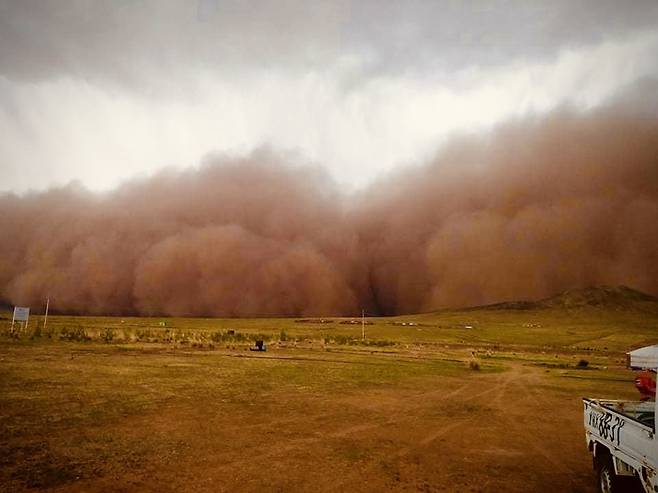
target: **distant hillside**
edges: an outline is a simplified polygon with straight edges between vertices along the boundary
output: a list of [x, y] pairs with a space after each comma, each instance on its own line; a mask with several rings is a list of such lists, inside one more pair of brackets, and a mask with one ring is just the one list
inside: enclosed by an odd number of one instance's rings
[[635, 308], [642, 307], [645, 303], [654, 304], [658, 304], [658, 299], [650, 295], [625, 286], [596, 286], [580, 289], [572, 289], [542, 301], [540, 303], [547, 307], [576, 307], [591, 306], [618, 309]]
[[511, 301], [476, 307], [470, 307], [466, 310], [527, 310], [550, 309], [577, 309], [591, 307], [618, 311], [631, 310], [658, 313], [658, 298], [625, 286], [606, 286], [602, 285], [568, 290], [554, 296], [539, 301]]

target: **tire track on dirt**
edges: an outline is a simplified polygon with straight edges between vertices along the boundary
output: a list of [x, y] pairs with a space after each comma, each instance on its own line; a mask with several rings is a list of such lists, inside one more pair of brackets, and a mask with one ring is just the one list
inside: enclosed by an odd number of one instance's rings
[[[426, 447], [436, 440], [441, 438], [451, 432], [475, 422], [475, 418], [466, 417], [454, 422], [436, 428], [426, 435], [417, 445], [402, 448], [393, 456], [397, 459], [400, 459]], [[506, 371], [500, 375], [496, 384], [489, 388], [480, 392], [467, 396], [463, 401], [472, 401], [494, 393], [498, 396], [502, 396], [505, 390], [514, 379], [518, 378], [518, 368], [514, 365], [510, 365]], [[329, 491], [345, 491], [345, 487], [355, 480], [351, 477], [334, 484], [334, 487]], [[459, 387], [448, 394], [445, 394], [443, 399], [439, 399], [439, 402], [454, 396], [469, 388], [469, 382]], [[360, 468], [360, 473], [379, 467], [374, 464], [370, 464]], [[399, 424], [412, 418], [408, 417], [406, 419], [390, 420], [389, 424]], [[437, 394], [437, 391], [433, 391], [420, 394], [418, 396], [433, 396]]]
[[[442, 402], [454, 397], [472, 388], [472, 382], [469, 381], [446, 393], [438, 389], [416, 394], [406, 399], [398, 411], [401, 417], [389, 418], [383, 421], [359, 424], [353, 425], [329, 432], [325, 431], [321, 433], [317, 432], [312, 436], [295, 439], [283, 444], [277, 443], [276, 448], [262, 452], [248, 453], [251, 460], [265, 461], [307, 447], [322, 441], [333, 439], [339, 439], [384, 428], [389, 429], [396, 426], [400, 426], [415, 419], [413, 412], [427, 406], [426, 401], [430, 398], [435, 402]], [[464, 423], [453, 423], [432, 432], [429, 437], [424, 439], [425, 445], [463, 424]], [[498, 384], [480, 392], [467, 396], [464, 400], [469, 401], [496, 391], [500, 384]], [[230, 469], [239, 464], [242, 460], [238, 459], [233, 461], [223, 463], [219, 470]], [[395, 455], [401, 457], [410, 453], [411, 448], [403, 448]], [[478, 378], [488, 380], [489, 375], [485, 375]], [[269, 427], [272, 423], [267, 423], [262, 425]]]
[[[500, 412], [500, 418], [506, 422], [508, 429], [518, 428], [518, 421], [511, 416], [510, 410], [518, 410], [520, 404], [524, 402], [532, 408], [547, 409], [547, 398], [535, 387], [541, 380], [537, 369], [532, 369], [516, 362], [510, 376], [506, 381], [504, 386], [500, 388], [493, 401]], [[567, 477], [575, 477], [577, 470], [565, 464], [562, 456], [551, 453], [547, 447], [543, 446], [544, 440], [531, 428], [524, 428], [523, 433], [527, 438], [523, 445], [545, 459], [553, 467], [554, 471]], [[511, 385], [518, 390], [512, 393], [516, 399], [510, 400], [505, 394]], [[572, 484], [576, 486], [576, 480], [572, 479]]]
[[[310, 435], [282, 442], [278, 441], [264, 451], [260, 445], [244, 450], [242, 455], [252, 461], [270, 461], [306, 448], [311, 448], [319, 443], [349, 437], [388, 435], [392, 429], [401, 429], [418, 419], [417, 411], [452, 399], [460, 395], [459, 402], [468, 403], [473, 402], [495, 408], [498, 416], [506, 429], [518, 429], [518, 423], [514, 415], [519, 412], [519, 407], [535, 407], [546, 400], [542, 397], [535, 402], [538, 392], [530, 389], [541, 380], [534, 370], [529, 370], [518, 363], [507, 363], [504, 371], [496, 376], [486, 375], [469, 376], [468, 381], [447, 392], [437, 389], [408, 396], [396, 408], [396, 416], [386, 419], [356, 424], [331, 431], [321, 430]], [[391, 457], [399, 460], [426, 448], [439, 439], [464, 427], [477, 424], [479, 417], [465, 415], [450, 418], [450, 422], [429, 428], [425, 436], [414, 445], [399, 448]], [[541, 442], [533, 432], [525, 439], [520, 433], [521, 447], [526, 447], [545, 459], [556, 472], [563, 476], [575, 471], [566, 465], [559, 457], [536, 444]], [[354, 473], [346, 473], [341, 479], [332, 482], [327, 491], [345, 491], [358, 480], [358, 476], [366, 475], [381, 466], [375, 462], [362, 464]], [[244, 458], [218, 464], [210, 467], [217, 473], [233, 470]], [[268, 428], [284, 423], [276, 420], [262, 425]], [[487, 387], [475, 393], [471, 391], [478, 386]], [[410, 424], [411, 429], [418, 426]]]
[[[522, 402], [535, 407], [547, 402], [544, 396], [534, 400], [540, 392], [534, 389], [530, 393], [526, 390], [541, 380], [534, 369], [530, 370], [518, 363], [510, 363], [492, 387], [477, 393], [464, 397], [462, 401], [484, 403], [494, 406], [507, 429], [518, 429], [518, 422], [511, 411], [517, 411]], [[549, 463], [555, 472], [566, 477], [573, 477], [570, 482], [574, 488], [579, 484], [575, 478], [578, 471], [564, 463], [561, 456], [556, 455], [540, 445], [543, 441], [533, 433], [528, 434], [525, 428], [520, 436], [528, 435], [522, 442], [522, 446], [530, 449]], [[401, 448], [394, 456], [397, 460], [417, 452], [428, 446], [433, 442], [463, 427], [477, 423], [477, 417], [452, 418], [454, 422], [435, 428], [414, 446]], [[333, 485], [332, 491], [345, 491], [345, 487], [354, 482], [356, 478], [352, 475]], [[463, 385], [446, 395], [446, 398], [463, 392], [468, 385]], [[365, 465], [365, 470], [371, 470], [378, 466], [374, 464]], [[401, 423], [406, 420], [393, 420], [386, 424]], [[432, 391], [421, 395], [435, 395], [438, 391]], [[492, 394], [493, 398], [484, 402], [483, 398]], [[365, 472], [362, 466], [360, 474]]]
[[[550, 408], [548, 402], [543, 393], [537, 390], [536, 386], [540, 381], [538, 374], [538, 370], [531, 370], [526, 368], [527, 371], [521, 376], [525, 384], [520, 380], [514, 382], [519, 388], [519, 394], [533, 406], [542, 409]], [[528, 443], [533, 450], [541, 455], [557, 469], [566, 474], [572, 474], [576, 471], [564, 463], [561, 456], [556, 456], [548, 451], [546, 447], [539, 446], [543, 440], [534, 433], [530, 432], [532, 435]]]

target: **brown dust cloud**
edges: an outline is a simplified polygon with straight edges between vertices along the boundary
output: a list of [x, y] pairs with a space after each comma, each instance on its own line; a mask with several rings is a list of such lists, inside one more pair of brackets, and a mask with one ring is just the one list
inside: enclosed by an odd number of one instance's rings
[[4, 303], [40, 307], [48, 296], [53, 309], [62, 313], [127, 315], [230, 316], [354, 315], [361, 312], [386, 315], [427, 311], [441, 307], [475, 305], [513, 299], [538, 299], [569, 288], [600, 284], [623, 284], [658, 295], [658, 118], [609, 107], [584, 113], [562, 109], [547, 115], [510, 122], [485, 135], [456, 138], [432, 160], [381, 179], [358, 193], [344, 193], [321, 169], [301, 166], [284, 155], [263, 148], [243, 158], [214, 157], [195, 169], [162, 172], [152, 177], [129, 182], [110, 192], [96, 194], [74, 185], [20, 195], [6, 193], [0, 196], [0, 298]]

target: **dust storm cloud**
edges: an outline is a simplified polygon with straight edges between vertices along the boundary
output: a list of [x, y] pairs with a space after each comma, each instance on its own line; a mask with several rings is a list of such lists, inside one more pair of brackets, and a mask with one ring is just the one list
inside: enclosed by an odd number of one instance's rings
[[245, 159], [217, 161], [190, 171], [161, 173], [151, 179], [127, 184], [111, 193], [99, 197], [73, 186], [23, 197], [5, 196], [2, 200], [2, 267], [0, 280], [5, 298], [35, 305], [49, 292], [55, 309], [74, 312], [191, 315], [271, 315], [348, 312], [359, 306], [349, 277], [358, 239], [350, 235], [336, 194], [321, 171], [290, 166], [268, 151], [260, 151]]
[[539, 299], [570, 288], [601, 284], [626, 284], [653, 293], [658, 293], [658, 120], [605, 110], [586, 117], [562, 110], [543, 119], [525, 120], [506, 125], [487, 138], [472, 138], [453, 143], [437, 160], [370, 190], [357, 213], [358, 229], [363, 232], [360, 253], [368, 264], [376, 309], [389, 314], [429, 310], [441, 306], [476, 305], [516, 299]]
[[564, 289], [595, 284], [626, 284], [658, 295], [658, 119], [609, 108], [583, 113], [562, 110], [509, 123], [486, 135], [456, 138], [429, 162], [382, 179], [358, 194], [344, 194], [323, 170], [299, 165], [294, 159], [263, 149], [243, 158], [214, 157], [195, 170], [161, 172], [151, 178], [132, 181], [106, 194], [93, 194], [75, 185], [22, 195], [6, 194], [0, 197], [0, 298], [9, 303], [37, 306], [49, 295], [53, 309], [71, 313], [110, 314], [250, 316], [259, 315], [352, 315], [365, 308], [372, 314], [395, 314], [516, 299], [542, 298]]

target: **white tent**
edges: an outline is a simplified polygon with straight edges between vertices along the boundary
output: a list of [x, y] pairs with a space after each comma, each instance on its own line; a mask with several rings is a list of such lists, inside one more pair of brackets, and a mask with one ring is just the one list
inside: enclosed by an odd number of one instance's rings
[[653, 345], [634, 350], [628, 353], [627, 352], [628, 366], [633, 369], [652, 369], [654, 370], [658, 368], [658, 345]]

